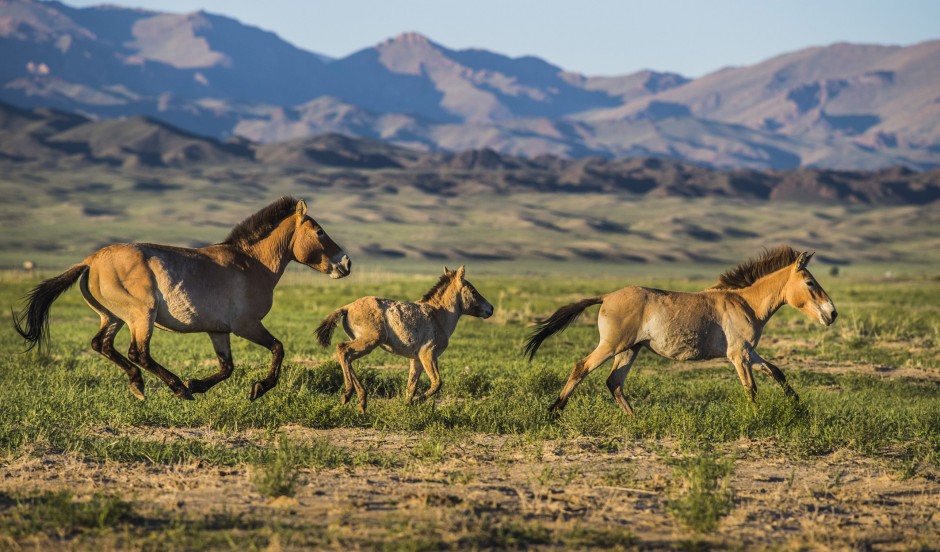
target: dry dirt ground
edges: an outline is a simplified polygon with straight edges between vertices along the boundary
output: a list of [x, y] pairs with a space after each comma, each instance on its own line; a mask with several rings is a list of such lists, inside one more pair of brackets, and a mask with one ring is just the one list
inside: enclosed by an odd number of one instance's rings
[[[454, 446], [443, 461], [396, 468], [356, 467], [302, 471], [296, 496], [268, 499], [257, 493], [250, 478], [250, 469], [206, 467], [197, 464], [161, 465], [86, 462], [65, 454], [25, 458], [0, 467], [0, 480], [6, 492], [68, 489], [78, 498], [98, 493], [117, 494], [162, 511], [177, 511], [184, 519], [204, 519], [217, 514], [305, 527], [325, 537], [323, 546], [339, 548], [369, 546], [413, 532], [457, 547], [490, 523], [494, 531], [510, 517], [517, 520], [516, 532], [539, 539], [553, 533], [575, 535], [580, 531], [595, 531], [602, 544], [646, 548], [670, 548], [692, 543], [732, 548], [769, 547], [788, 549], [935, 549], [940, 543], [940, 488], [935, 473], [921, 473], [906, 480], [881, 462], [843, 453], [807, 460], [793, 460], [748, 441], [730, 448], [737, 458], [730, 486], [735, 492], [734, 508], [712, 535], [698, 535], [684, 528], [666, 511], [673, 474], [667, 460], [671, 453], [669, 444], [629, 444], [612, 453], [587, 442], [551, 442], [527, 445], [506, 437], [476, 436]], [[286, 431], [296, 442], [325, 438], [339, 446], [395, 452], [419, 445], [422, 437], [369, 430], [317, 430], [295, 427]], [[166, 431], [153, 434], [156, 439], [201, 438], [218, 442], [224, 439], [207, 431]], [[235, 447], [247, 437], [227, 437]], [[489, 544], [513, 544], [502, 538]], [[591, 536], [582, 536], [584, 545], [592, 543]]]
[[[273, 529], [265, 543], [268, 550], [304, 548], [347, 549], [421, 549], [522, 547], [545, 549], [586, 548], [693, 549], [940, 550], [940, 474], [933, 466], [906, 473], [890, 462], [843, 451], [820, 457], [792, 458], [768, 443], [740, 440], [717, 451], [736, 460], [729, 484], [734, 493], [733, 509], [713, 533], [697, 533], [683, 526], [666, 506], [678, 489], [671, 459], [689, 453], [671, 442], [528, 441], [522, 437], [462, 434], [436, 454], [414, 454], [428, 444], [427, 436], [366, 429], [320, 430], [291, 425], [280, 429], [295, 445], [324, 441], [347, 450], [411, 459], [388, 468], [369, 465], [300, 470], [296, 495], [271, 499], [258, 493], [250, 465], [231, 468], [190, 464], [91, 462], [69, 454], [26, 455], [0, 465], [0, 490], [10, 495], [69, 489], [79, 501], [100, 492], [132, 500], [139, 515], [202, 521], [201, 527], [212, 527], [211, 519], [238, 519], [227, 543], [236, 549], [246, 547], [237, 539], [241, 531]], [[271, 434], [264, 431], [218, 432], [205, 428], [163, 428], [101, 428], [103, 433], [164, 441], [199, 439], [207, 443], [235, 448], [271, 440]], [[153, 548], [162, 548], [154, 530], [145, 542], [138, 535], [106, 534], [79, 542], [78, 548], [138, 548], [143, 541]], [[0, 533], [0, 549], [39, 548], [76, 544], [46, 536], [15, 540]]]

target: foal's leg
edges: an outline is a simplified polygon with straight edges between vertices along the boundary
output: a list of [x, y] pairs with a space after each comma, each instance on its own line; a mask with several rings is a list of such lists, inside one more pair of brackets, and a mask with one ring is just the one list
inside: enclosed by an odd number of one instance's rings
[[420, 401], [424, 401], [438, 392], [442, 384], [438, 368], [438, 355], [433, 349], [424, 349], [419, 354], [419, 359], [430, 380], [430, 388], [417, 399]]
[[763, 358], [755, 351], [751, 351], [750, 355], [752, 364], [756, 365], [760, 369], [772, 377], [781, 387], [788, 398], [799, 401], [799, 397], [791, 387], [787, 381], [785, 376], [779, 368]]
[[147, 316], [142, 316], [129, 322], [131, 340], [128, 355], [129, 359], [155, 375], [171, 388], [178, 397], [185, 400], [195, 400], [190, 390], [184, 386], [181, 380], [174, 374], [155, 361], [151, 356], [149, 347], [152, 335], [155, 312], [151, 311]]
[[733, 363], [742, 384], [748, 392], [749, 398], [752, 402], [756, 402], [757, 389], [752, 370], [750, 351], [746, 349], [729, 350], [728, 355], [729, 360]]
[[602, 340], [591, 353], [576, 364], [558, 398], [549, 409], [550, 412], [559, 411], [563, 410], [571, 394], [584, 377], [593, 370], [608, 360], [615, 353], [606, 341]]
[[346, 384], [346, 388], [341, 399], [341, 404], [346, 404], [351, 395], [350, 382], [354, 388], [359, 399], [359, 412], [365, 412], [366, 404], [366, 393], [352, 367], [353, 361], [370, 353], [380, 344], [380, 340], [373, 336], [361, 335], [356, 340], [338, 343], [336, 355], [342, 367]]
[[101, 327], [91, 342], [91, 348], [121, 368], [126, 373], [130, 390], [134, 396], [141, 400], [145, 400], [143, 379], [139, 367], [131, 362], [117, 351], [114, 347], [114, 339], [116, 335], [124, 325], [123, 321], [99, 310], [101, 321]]
[[620, 353], [615, 356], [612, 369], [606, 383], [608, 388], [623, 412], [632, 417], [634, 413], [632, 408], [625, 396], [623, 388], [624, 382], [640, 350], [641, 345], [637, 345], [632, 348]]
[[234, 368], [230, 345], [230, 333], [208, 333], [211, 340], [219, 362], [219, 371], [209, 377], [202, 379], [191, 379], [184, 382], [187, 388], [194, 393], [204, 393], [218, 383], [230, 377]]
[[409, 404], [413, 402], [417, 385], [419, 381], [421, 372], [419, 369], [419, 362], [415, 359], [411, 359], [410, 364], [410, 368], [408, 376], [405, 397], [405, 402]]
[[270, 350], [272, 354], [272, 362], [268, 374], [263, 380], [255, 381], [252, 385], [249, 396], [250, 401], [257, 400], [278, 383], [284, 354], [283, 345], [258, 321], [252, 325], [234, 332], [238, 336]]

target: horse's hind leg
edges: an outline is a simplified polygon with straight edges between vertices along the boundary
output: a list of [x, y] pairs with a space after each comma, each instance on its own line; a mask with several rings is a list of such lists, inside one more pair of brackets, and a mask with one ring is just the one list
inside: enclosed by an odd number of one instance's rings
[[615, 400], [624, 413], [632, 417], [634, 413], [632, 408], [625, 396], [623, 387], [626, 378], [640, 350], [641, 346], [637, 345], [632, 348], [615, 355], [612, 369], [606, 383]]
[[211, 340], [219, 362], [219, 371], [209, 377], [202, 379], [191, 379], [184, 382], [187, 388], [194, 393], [203, 393], [207, 391], [216, 384], [230, 377], [234, 368], [230, 344], [230, 333], [208, 333]]
[[249, 400], [254, 401], [261, 397], [278, 383], [284, 354], [283, 345], [258, 321], [252, 327], [239, 329], [235, 334], [254, 343], [269, 349], [272, 354], [272, 362], [267, 376], [262, 380], [254, 382], [250, 391]]
[[584, 377], [593, 370], [608, 360], [614, 353], [606, 341], [602, 340], [596, 348], [591, 353], [576, 364], [558, 398], [549, 409], [550, 412], [560, 411], [564, 409], [571, 394]]
[[341, 400], [341, 404], [346, 404], [352, 393], [350, 385], [355, 389], [359, 400], [359, 412], [365, 412], [366, 404], [366, 396], [364, 388], [352, 368], [352, 362], [372, 352], [380, 343], [378, 338], [366, 336], [361, 336], [354, 340], [340, 343], [336, 346], [336, 356], [341, 365], [344, 374], [345, 388]]
[[116, 335], [125, 324], [122, 320], [112, 317], [105, 313], [98, 311], [101, 318], [101, 327], [91, 342], [91, 348], [121, 368], [127, 374], [130, 391], [140, 400], [145, 400], [143, 379], [139, 367], [131, 362], [117, 351], [114, 347], [114, 340]]
[[149, 316], [141, 317], [129, 323], [131, 334], [131, 340], [128, 355], [129, 359], [158, 377], [180, 398], [186, 400], [195, 400], [190, 391], [177, 376], [155, 361], [150, 354], [150, 340], [152, 336], [154, 314], [150, 312]]

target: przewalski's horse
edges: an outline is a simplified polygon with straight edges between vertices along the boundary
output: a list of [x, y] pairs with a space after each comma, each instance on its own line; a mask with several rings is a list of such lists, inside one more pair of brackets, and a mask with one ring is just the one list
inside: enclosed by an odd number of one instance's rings
[[418, 362], [430, 378], [431, 386], [418, 400], [424, 400], [436, 393], [442, 385], [438, 369], [438, 358], [444, 352], [462, 314], [485, 318], [491, 317], [495, 309], [465, 278], [465, 266], [453, 271], [446, 268], [439, 281], [415, 304], [371, 296], [361, 298], [332, 312], [316, 329], [317, 340], [322, 347], [329, 347], [336, 324], [342, 319], [344, 331], [352, 339], [337, 344], [336, 356], [342, 368], [344, 379], [344, 390], [341, 401], [345, 405], [355, 387], [359, 400], [359, 410], [365, 413], [366, 401], [365, 391], [352, 368], [352, 362], [368, 354], [377, 347], [411, 360], [406, 392], [406, 402], [412, 402], [420, 375]]
[[[230, 333], [269, 349], [274, 356], [267, 378], [253, 383], [249, 398], [254, 401], [277, 384], [283, 357], [283, 346], [260, 322], [272, 306], [273, 290], [290, 261], [296, 261], [338, 279], [350, 274], [351, 263], [344, 252], [307, 213], [306, 202], [284, 196], [238, 224], [221, 244], [194, 249], [142, 243], [110, 245], [97, 251], [62, 274], [41, 283], [29, 293], [24, 311], [13, 319], [16, 330], [34, 347], [48, 339], [49, 309], [58, 296], [79, 280], [83, 298], [100, 317], [102, 325], [90, 344], [93, 349], [123, 369], [128, 376], [131, 393], [143, 401], [144, 387], [140, 367], [154, 373], [182, 399], [193, 400], [192, 393], [203, 393], [230, 375], [234, 367], [230, 349]], [[218, 372], [204, 379], [182, 380], [151, 358], [150, 342], [154, 326], [174, 333], [208, 332], [221, 366]], [[132, 334], [127, 359], [114, 349], [114, 337], [126, 322]]]
[[601, 304], [597, 323], [601, 340], [596, 348], [576, 364], [559, 396], [549, 411], [562, 411], [574, 389], [586, 375], [613, 356], [615, 360], [606, 384], [621, 409], [632, 417], [633, 411], [623, 392], [624, 381], [638, 353], [644, 346], [663, 357], [675, 360], [701, 360], [727, 357], [733, 364], [752, 401], [756, 399], [756, 386], [752, 371], [753, 365], [767, 373], [782, 387], [787, 396], [798, 399], [782, 372], [756, 352], [763, 328], [772, 315], [786, 303], [828, 326], [835, 321], [837, 314], [834, 304], [806, 267], [813, 254], [795, 251], [786, 245], [767, 251], [759, 258], [740, 265], [722, 274], [715, 286], [700, 292], [687, 293], [639, 287], [628, 287], [605, 295], [589, 298], [560, 308], [547, 319], [537, 324], [525, 347], [525, 353], [532, 359], [543, 341], [573, 322], [584, 309], [592, 305]]

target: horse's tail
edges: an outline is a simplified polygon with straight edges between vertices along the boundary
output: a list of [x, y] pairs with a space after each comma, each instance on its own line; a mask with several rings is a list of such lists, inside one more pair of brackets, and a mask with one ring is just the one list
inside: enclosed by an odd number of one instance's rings
[[561, 307], [546, 319], [534, 325], [534, 329], [527, 341], [524, 348], [524, 354], [531, 361], [544, 340], [558, 332], [562, 331], [582, 313], [586, 308], [603, 302], [605, 296], [598, 296], [589, 298]]
[[32, 349], [38, 345], [41, 351], [48, 339], [49, 327], [49, 312], [52, 304], [59, 296], [73, 285], [89, 268], [88, 264], [81, 263], [73, 266], [62, 274], [46, 280], [31, 290], [24, 298], [26, 304], [20, 314], [13, 313], [13, 322], [15, 330], [25, 339], [29, 342], [27, 351]]
[[333, 333], [338, 322], [347, 312], [345, 308], [340, 308], [328, 315], [315, 330], [317, 342], [324, 347], [328, 347], [331, 342]]

